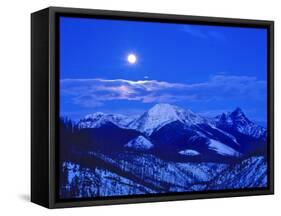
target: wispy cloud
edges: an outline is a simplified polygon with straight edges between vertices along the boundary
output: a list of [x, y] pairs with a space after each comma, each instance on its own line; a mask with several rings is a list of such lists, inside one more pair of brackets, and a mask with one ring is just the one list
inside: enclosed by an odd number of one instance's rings
[[201, 27], [189, 25], [185, 25], [180, 29], [184, 32], [194, 37], [202, 39], [217, 39], [223, 41], [227, 40], [226, 39], [225, 35], [223, 34], [219, 31], [210, 27]]
[[60, 81], [61, 87], [61, 95], [69, 98], [70, 102], [86, 107], [93, 107], [102, 106], [107, 101], [119, 100], [134, 101], [145, 103], [158, 103], [162, 102], [169, 103], [186, 100], [193, 101], [201, 101], [218, 100], [230, 98], [234, 99], [244, 97], [250, 97], [253, 99], [258, 99], [265, 92], [266, 82], [253, 77], [247, 76], [214, 75], [210, 77], [210, 79], [205, 82], [194, 83], [190, 84], [178, 83], [173, 83], [164, 81], [152, 80], [140, 80], [136, 81], [120, 79], [111, 80], [105, 79], [64, 79]]

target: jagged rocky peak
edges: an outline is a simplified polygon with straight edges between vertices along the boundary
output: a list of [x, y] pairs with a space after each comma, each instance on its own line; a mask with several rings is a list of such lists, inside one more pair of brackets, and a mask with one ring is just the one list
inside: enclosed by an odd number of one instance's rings
[[230, 116], [231, 116], [233, 120], [243, 120], [249, 123], [250, 121], [246, 116], [244, 112], [243, 112], [241, 108], [237, 107], [233, 112], [231, 112]]
[[250, 124], [251, 122], [246, 116], [244, 112], [243, 112], [241, 108], [236, 108], [230, 115], [233, 121], [235, 121], [235, 123], [237, 123], [245, 125]]
[[223, 113], [220, 115], [216, 117], [216, 121], [217, 119], [218, 123], [223, 124], [233, 125], [238, 124], [242, 124], [247, 125], [245, 124], [250, 124], [251, 122], [246, 116], [242, 109], [239, 107], [237, 107], [234, 111], [225, 113]]
[[245, 115], [241, 108], [240, 107], [236, 107], [236, 109], [231, 113], [234, 115]]
[[256, 138], [265, 137], [266, 135], [266, 129], [263, 127], [256, 124], [248, 119], [245, 114], [241, 108], [237, 107], [234, 111], [226, 113], [223, 113], [215, 118], [216, 120], [216, 125], [220, 128], [230, 127], [231, 128], [243, 134], [249, 135]]

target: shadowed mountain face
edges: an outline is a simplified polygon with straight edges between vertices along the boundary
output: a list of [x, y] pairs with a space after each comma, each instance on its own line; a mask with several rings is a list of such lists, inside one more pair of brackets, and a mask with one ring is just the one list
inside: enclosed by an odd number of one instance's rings
[[[266, 139], [267, 133], [266, 129], [249, 120], [240, 108], [228, 113], [224, 113], [212, 119], [206, 118], [191, 111], [168, 104], [158, 104], [140, 116], [134, 117], [121, 115], [98, 113], [87, 115], [76, 124], [66, 121], [61, 121], [60, 160], [61, 171], [60, 192], [61, 198], [108, 196], [191, 191], [195, 191], [236, 188], [263, 187], [267, 185]], [[258, 171], [259, 179], [253, 175], [246, 175], [254, 168]], [[233, 180], [233, 173], [238, 176]], [[221, 181], [219, 188], [218, 181]]]
[[241, 152], [250, 154], [254, 152], [259, 152], [261, 153], [266, 152], [266, 147], [267, 131], [264, 127], [257, 125], [248, 119], [240, 108], [236, 108], [233, 112], [229, 113], [224, 113], [216, 117], [216, 126], [221, 129], [231, 134], [236, 137], [237, 141], [241, 144]]

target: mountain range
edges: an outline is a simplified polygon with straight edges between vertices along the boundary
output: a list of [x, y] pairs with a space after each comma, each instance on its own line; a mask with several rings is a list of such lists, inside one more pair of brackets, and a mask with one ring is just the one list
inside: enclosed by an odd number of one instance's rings
[[[112, 146], [117, 147], [115, 142], [119, 139], [119, 135], [125, 133], [135, 131], [135, 136], [126, 143], [122, 143], [120, 147], [132, 148], [136, 150], [153, 150], [163, 156], [174, 158], [186, 156], [189, 157], [193, 156], [207, 158], [238, 157], [256, 152], [262, 152], [265, 150], [266, 130], [264, 127], [260, 126], [249, 120], [239, 107], [232, 112], [224, 113], [214, 118], [207, 118], [188, 110], [169, 104], [157, 104], [141, 115], [136, 117], [130, 117], [118, 114], [107, 114], [99, 112], [92, 114], [86, 116], [78, 122], [78, 128], [91, 130], [105, 128], [109, 135], [117, 134], [112, 131], [120, 130], [120, 134], [115, 137], [112, 135]], [[110, 141], [104, 145], [110, 145]]]
[[129, 116], [117, 114], [109, 114], [99, 112], [87, 115], [75, 124], [62, 121], [60, 141], [61, 179], [60, 193], [63, 198], [140, 194], [223, 189], [254, 187], [264, 187], [267, 183], [267, 173], [266, 150], [267, 130], [248, 119], [242, 109], [238, 108], [231, 112], [223, 113], [213, 118], [208, 118], [201, 115], [174, 105], [166, 104], [156, 104], [140, 116]]

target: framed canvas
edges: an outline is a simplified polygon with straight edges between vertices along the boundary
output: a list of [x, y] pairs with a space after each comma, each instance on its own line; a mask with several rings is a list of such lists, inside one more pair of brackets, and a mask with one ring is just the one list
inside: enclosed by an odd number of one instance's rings
[[31, 76], [32, 89], [31, 120], [32, 124], [31, 133], [31, 201], [50, 208], [113, 204], [147, 202], [273, 194], [274, 169], [273, 138], [274, 129], [273, 84], [274, 56], [273, 21], [204, 17], [82, 9], [51, 7], [31, 14], [31, 49], [32, 53]]

